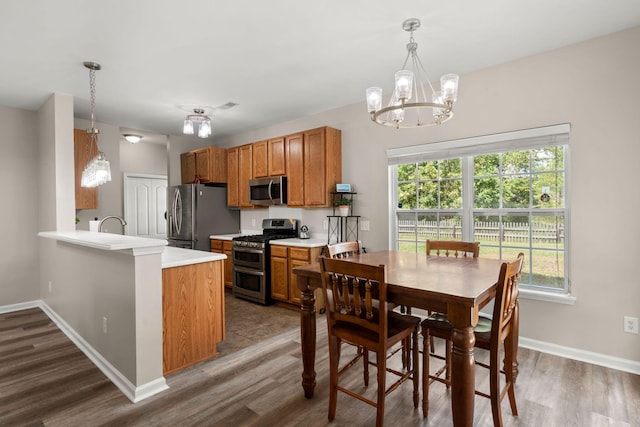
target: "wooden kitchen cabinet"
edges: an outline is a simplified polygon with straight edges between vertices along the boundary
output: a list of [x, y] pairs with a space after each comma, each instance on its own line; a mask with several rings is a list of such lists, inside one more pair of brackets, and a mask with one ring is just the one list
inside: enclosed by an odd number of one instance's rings
[[288, 195], [287, 204], [291, 207], [299, 207], [304, 206], [304, 142], [302, 133], [285, 136], [287, 148], [287, 163]]
[[[81, 182], [82, 172], [90, 159], [91, 153], [91, 135], [87, 134], [85, 130], [74, 129], [74, 158], [75, 180], [75, 209], [98, 209], [98, 187], [86, 188], [81, 186]], [[94, 152], [93, 155], [98, 154]]]
[[239, 151], [238, 147], [233, 147], [228, 149], [227, 150], [227, 203], [228, 207], [239, 207]]
[[270, 177], [277, 176], [281, 176], [286, 174], [286, 143], [285, 136], [268, 140], [268, 174]]
[[227, 162], [227, 203], [228, 207], [248, 208], [253, 207], [250, 203], [249, 184], [249, 180], [253, 179], [253, 144], [247, 144], [241, 146], [233, 147], [226, 150]]
[[268, 168], [268, 141], [263, 141], [253, 143], [252, 151], [253, 149], [252, 155], [253, 177], [258, 178], [267, 177], [269, 173]]
[[239, 147], [238, 150], [238, 163], [239, 181], [238, 179], [239, 187], [238, 191], [239, 197], [239, 207], [244, 208], [252, 207], [250, 201], [249, 182], [253, 177], [253, 144], [247, 144]]
[[[271, 290], [272, 298], [276, 300], [300, 306], [300, 292], [297, 286], [297, 277], [293, 272], [293, 268], [314, 262], [320, 255], [323, 247], [312, 248], [308, 248], [278, 245], [271, 245]], [[323, 307], [323, 299], [320, 295], [320, 293], [316, 293], [316, 310]]]
[[233, 273], [232, 250], [232, 240], [211, 239], [211, 252], [223, 254], [228, 257], [223, 261], [224, 267], [224, 283], [225, 287], [230, 288], [232, 287]]
[[341, 131], [330, 127], [322, 127], [286, 137], [287, 143], [288, 206], [317, 207], [332, 207], [331, 191], [335, 191], [335, 185], [342, 181]]
[[224, 339], [224, 317], [223, 264], [220, 260], [162, 269], [163, 319], [163, 375], [167, 374], [217, 355], [216, 344]]
[[227, 183], [227, 165], [226, 150], [218, 147], [210, 146], [181, 154], [181, 179], [183, 184], [196, 183], [194, 182], [207, 183]]

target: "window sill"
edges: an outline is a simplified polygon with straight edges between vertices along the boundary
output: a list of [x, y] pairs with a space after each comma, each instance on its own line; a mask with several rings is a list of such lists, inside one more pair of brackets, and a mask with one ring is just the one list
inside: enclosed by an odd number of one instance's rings
[[571, 295], [568, 293], [555, 293], [536, 290], [519, 288], [519, 294], [521, 298], [526, 299], [570, 305], [573, 305], [577, 299], [576, 297]]

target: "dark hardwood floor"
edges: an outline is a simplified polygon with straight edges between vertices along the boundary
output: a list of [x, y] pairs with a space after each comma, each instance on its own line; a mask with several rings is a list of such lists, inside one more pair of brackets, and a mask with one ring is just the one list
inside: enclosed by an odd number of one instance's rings
[[[136, 404], [130, 402], [38, 308], [0, 315], [0, 426], [234, 426], [372, 426], [375, 420], [375, 409], [346, 395], [339, 395], [336, 419], [332, 424], [327, 421], [328, 395], [328, 364], [326, 346], [326, 325], [323, 316], [318, 321], [317, 385], [315, 398], [305, 400], [300, 383], [301, 366], [298, 313], [279, 307], [264, 307], [237, 300], [227, 294], [227, 341], [220, 344], [220, 356], [166, 377], [170, 389]], [[537, 352], [521, 349], [519, 353], [520, 371], [516, 391], [520, 417], [512, 417], [506, 400], [502, 406], [506, 426], [640, 426], [640, 376], [630, 374]], [[420, 410], [413, 408], [410, 382], [388, 396], [385, 414], [386, 425], [421, 426], [451, 425], [449, 394], [443, 386], [432, 385], [429, 417], [424, 419]], [[476, 396], [475, 426], [492, 426], [489, 401]], [[246, 335], [239, 323], [249, 316], [260, 316], [263, 326]], [[353, 387], [361, 386], [361, 374], [357, 367], [345, 380]], [[477, 386], [488, 389], [487, 372], [478, 369]], [[374, 376], [367, 393], [375, 394]], [[343, 354], [346, 358], [352, 353], [345, 345]]]

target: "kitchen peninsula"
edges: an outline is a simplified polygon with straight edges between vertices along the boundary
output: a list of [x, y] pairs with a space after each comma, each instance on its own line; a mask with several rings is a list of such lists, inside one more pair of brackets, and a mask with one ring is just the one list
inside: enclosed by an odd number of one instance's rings
[[[168, 247], [166, 240], [83, 231], [39, 232], [44, 239], [41, 261], [42, 308], [74, 342], [131, 401], [136, 402], [167, 389], [164, 373], [178, 369], [183, 366], [175, 362], [180, 351], [189, 351], [201, 358], [203, 353], [186, 347], [188, 340], [169, 344], [175, 356], [170, 369], [163, 368], [163, 350], [166, 339], [162, 318], [167, 314], [173, 317], [189, 300], [190, 296], [182, 296], [183, 300], [173, 300], [168, 308], [163, 307], [163, 280], [178, 280], [182, 289], [193, 289], [193, 281], [204, 280], [204, 289], [197, 289], [207, 295], [207, 307], [223, 307], [222, 276], [222, 262], [226, 255]], [[224, 337], [224, 312], [222, 308], [212, 326], [213, 338], [204, 346], [215, 355], [215, 343]], [[195, 322], [181, 327], [198, 328], [204, 324]]]

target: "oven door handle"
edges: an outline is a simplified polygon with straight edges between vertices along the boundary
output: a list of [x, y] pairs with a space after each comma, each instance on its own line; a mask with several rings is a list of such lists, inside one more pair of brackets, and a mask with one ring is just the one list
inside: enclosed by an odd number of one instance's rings
[[247, 253], [262, 254], [264, 253], [264, 249], [259, 249], [241, 248], [233, 248], [233, 251], [236, 252]]
[[254, 269], [250, 268], [246, 268], [234, 265], [234, 271], [245, 273], [253, 275], [263, 276], [265, 275], [264, 271]]

